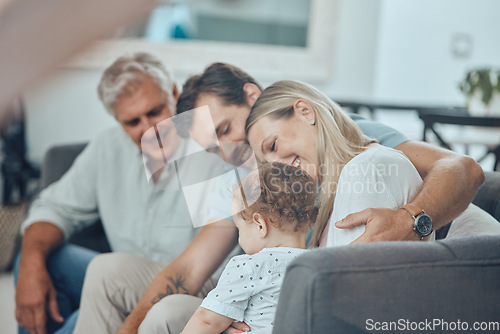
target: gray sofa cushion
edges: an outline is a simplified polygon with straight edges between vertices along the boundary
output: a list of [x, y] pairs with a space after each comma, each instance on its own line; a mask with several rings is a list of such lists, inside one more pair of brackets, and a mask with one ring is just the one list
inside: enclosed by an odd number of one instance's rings
[[[76, 158], [83, 150], [87, 144], [85, 143], [78, 143], [80, 144], [75, 144], [55, 146], [48, 150], [45, 156], [42, 169], [41, 180], [41, 185], [42, 189], [45, 188], [62, 177], [71, 166]], [[87, 248], [100, 252], [110, 252], [110, 246], [107, 240], [101, 221], [96, 222], [71, 236], [69, 242]]]
[[[313, 250], [297, 258], [288, 269], [284, 280], [276, 315], [274, 333], [318, 334], [323, 333], [354, 333], [377, 332], [367, 330], [367, 318], [379, 322], [396, 322], [400, 319], [416, 322], [443, 318], [447, 322], [465, 321], [471, 326], [476, 321], [499, 321], [500, 299], [500, 237], [484, 236], [478, 237], [452, 239], [435, 242], [386, 242], [317, 250]], [[443, 330], [431, 331], [425, 329], [416, 332], [443, 332]]]
[[485, 181], [481, 187], [478, 190], [474, 199], [473, 198], [473, 203], [489, 213], [500, 222], [500, 172], [485, 172]]
[[46, 152], [43, 163], [40, 183], [42, 190], [54, 182], [60, 179], [67, 171], [71, 166], [76, 158], [83, 150], [87, 144], [85, 143], [80, 143], [76, 144], [60, 145], [52, 147]]

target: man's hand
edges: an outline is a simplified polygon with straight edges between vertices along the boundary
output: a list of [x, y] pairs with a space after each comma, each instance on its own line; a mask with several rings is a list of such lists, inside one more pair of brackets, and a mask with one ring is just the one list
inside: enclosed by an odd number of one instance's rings
[[[195, 295], [200, 291], [206, 281], [215, 271], [221, 264], [237, 243], [237, 231], [233, 222], [228, 220], [221, 220], [217, 222], [212, 222], [203, 227], [190, 244], [180, 255], [158, 273], [146, 290], [140, 300], [125, 320], [118, 333], [121, 334], [136, 333], [145, 318], [147, 313], [156, 302], [159, 295], [164, 297], [173, 293], [188, 293]], [[175, 278], [180, 277], [185, 279], [181, 289], [172, 285], [173, 281], [169, 278]], [[228, 334], [237, 333], [241, 332], [228, 332]], [[208, 249], [212, 250], [209, 252], [205, 251]], [[171, 288], [166, 289], [167, 286]]]
[[63, 322], [64, 320], [59, 312], [56, 297], [56, 293], [47, 271], [43, 265], [37, 266], [24, 266], [20, 265], [19, 274], [16, 289], [16, 309], [15, 314], [19, 325], [27, 330], [31, 333], [42, 334], [46, 334], [46, 310], [48, 309], [49, 313], [54, 320], [58, 322]]
[[53, 286], [49, 275], [45, 266], [46, 258], [50, 252], [63, 242], [64, 238], [63, 232], [60, 228], [49, 222], [42, 221], [30, 225], [25, 231], [22, 244], [21, 255], [18, 278], [16, 286], [16, 318], [20, 326], [35, 334], [46, 334], [46, 313], [48, 309], [50, 315], [56, 322], [63, 322], [64, 320], [59, 312], [56, 297], [56, 292]]
[[229, 328], [228, 328], [223, 332], [220, 334], [236, 334], [248, 332], [250, 331], [250, 327], [243, 322], [233, 322]]
[[382, 208], [364, 210], [360, 212], [348, 215], [343, 219], [335, 223], [336, 228], [346, 229], [365, 224], [366, 226], [365, 232], [357, 239], [350, 244], [385, 241], [395, 241], [420, 240], [419, 236], [413, 230], [413, 219], [408, 212], [402, 209], [394, 210]]

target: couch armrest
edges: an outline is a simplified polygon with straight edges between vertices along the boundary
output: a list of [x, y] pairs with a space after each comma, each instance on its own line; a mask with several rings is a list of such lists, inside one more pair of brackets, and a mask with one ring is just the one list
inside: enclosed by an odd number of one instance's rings
[[500, 222], [500, 172], [485, 172], [485, 181], [478, 191], [473, 201], [474, 204], [486, 211], [496, 219]]
[[[289, 267], [283, 283], [276, 315], [274, 333], [301, 334], [334, 333], [368, 333], [368, 319], [379, 322], [397, 322], [401, 319], [416, 322], [439, 319], [450, 322], [459, 320], [472, 326], [475, 321], [498, 321], [498, 311], [500, 307], [500, 236], [482, 236], [452, 239], [435, 242], [387, 242], [313, 250], [297, 258]], [[453, 332], [439, 328], [433, 332]], [[419, 333], [432, 332], [425, 329]], [[399, 332], [397, 329], [384, 332]]]
[[79, 144], [65, 145], [55, 146], [50, 148], [45, 155], [42, 168], [41, 177], [41, 188], [43, 189], [61, 178], [71, 166], [76, 158], [88, 144], [84, 143]]
[[[83, 150], [87, 144], [85, 143], [76, 144], [55, 146], [49, 149], [45, 155], [41, 175], [41, 185], [42, 189], [45, 188], [62, 177], [71, 166], [76, 158]], [[101, 252], [109, 252], [110, 248], [101, 222], [99, 221], [69, 237], [69, 242], [78, 245]]]

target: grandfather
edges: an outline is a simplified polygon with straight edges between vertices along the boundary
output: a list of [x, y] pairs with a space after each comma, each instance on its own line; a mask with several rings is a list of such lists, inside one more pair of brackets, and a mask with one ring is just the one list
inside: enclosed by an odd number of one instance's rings
[[[129, 253], [125, 255], [116, 254], [112, 262], [119, 266], [125, 262], [132, 267], [136, 261], [143, 262], [151, 261], [152, 267], [147, 271], [137, 270], [138, 274], [151, 275], [142, 280], [149, 282], [162, 267], [180, 254], [193, 238], [196, 232], [192, 226], [186, 203], [181, 190], [167, 185], [177, 181], [172, 168], [164, 168], [166, 160], [174, 160], [185, 155], [194, 144], [180, 140], [173, 126], [167, 124], [162, 131], [163, 152], [161, 159], [144, 148], [144, 142], [141, 150], [141, 139], [148, 129], [172, 116], [175, 112], [178, 91], [170, 74], [156, 58], [143, 52], [119, 58], [104, 72], [98, 88], [99, 96], [105, 107], [114, 117], [120, 125], [106, 131], [89, 143], [70, 169], [60, 180], [44, 190], [32, 206], [22, 229], [24, 234], [21, 253], [16, 265], [16, 318], [20, 327], [20, 333], [72, 333], [77, 318], [84, 275], [88, 264], [97, 253], [64, 242], [74, 233], [101, 218], [112, 251]], [[141, 296], [145, 287], [136, 286], [137, 300]], [[161, 188], [154, 185], [160, 181], [164, 184]], [[145, 163], [150, 167], [145, 173]]]

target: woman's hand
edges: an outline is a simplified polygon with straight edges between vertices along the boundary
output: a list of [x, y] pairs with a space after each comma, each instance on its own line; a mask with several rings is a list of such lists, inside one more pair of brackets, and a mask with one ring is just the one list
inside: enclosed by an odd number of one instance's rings
[[233, 322], [229, 328], [228, 328], [223, 332], [220, 334], [237, 334], [241, 333], [248, 332], [250, 331], [250, 327], [243, 322]]

